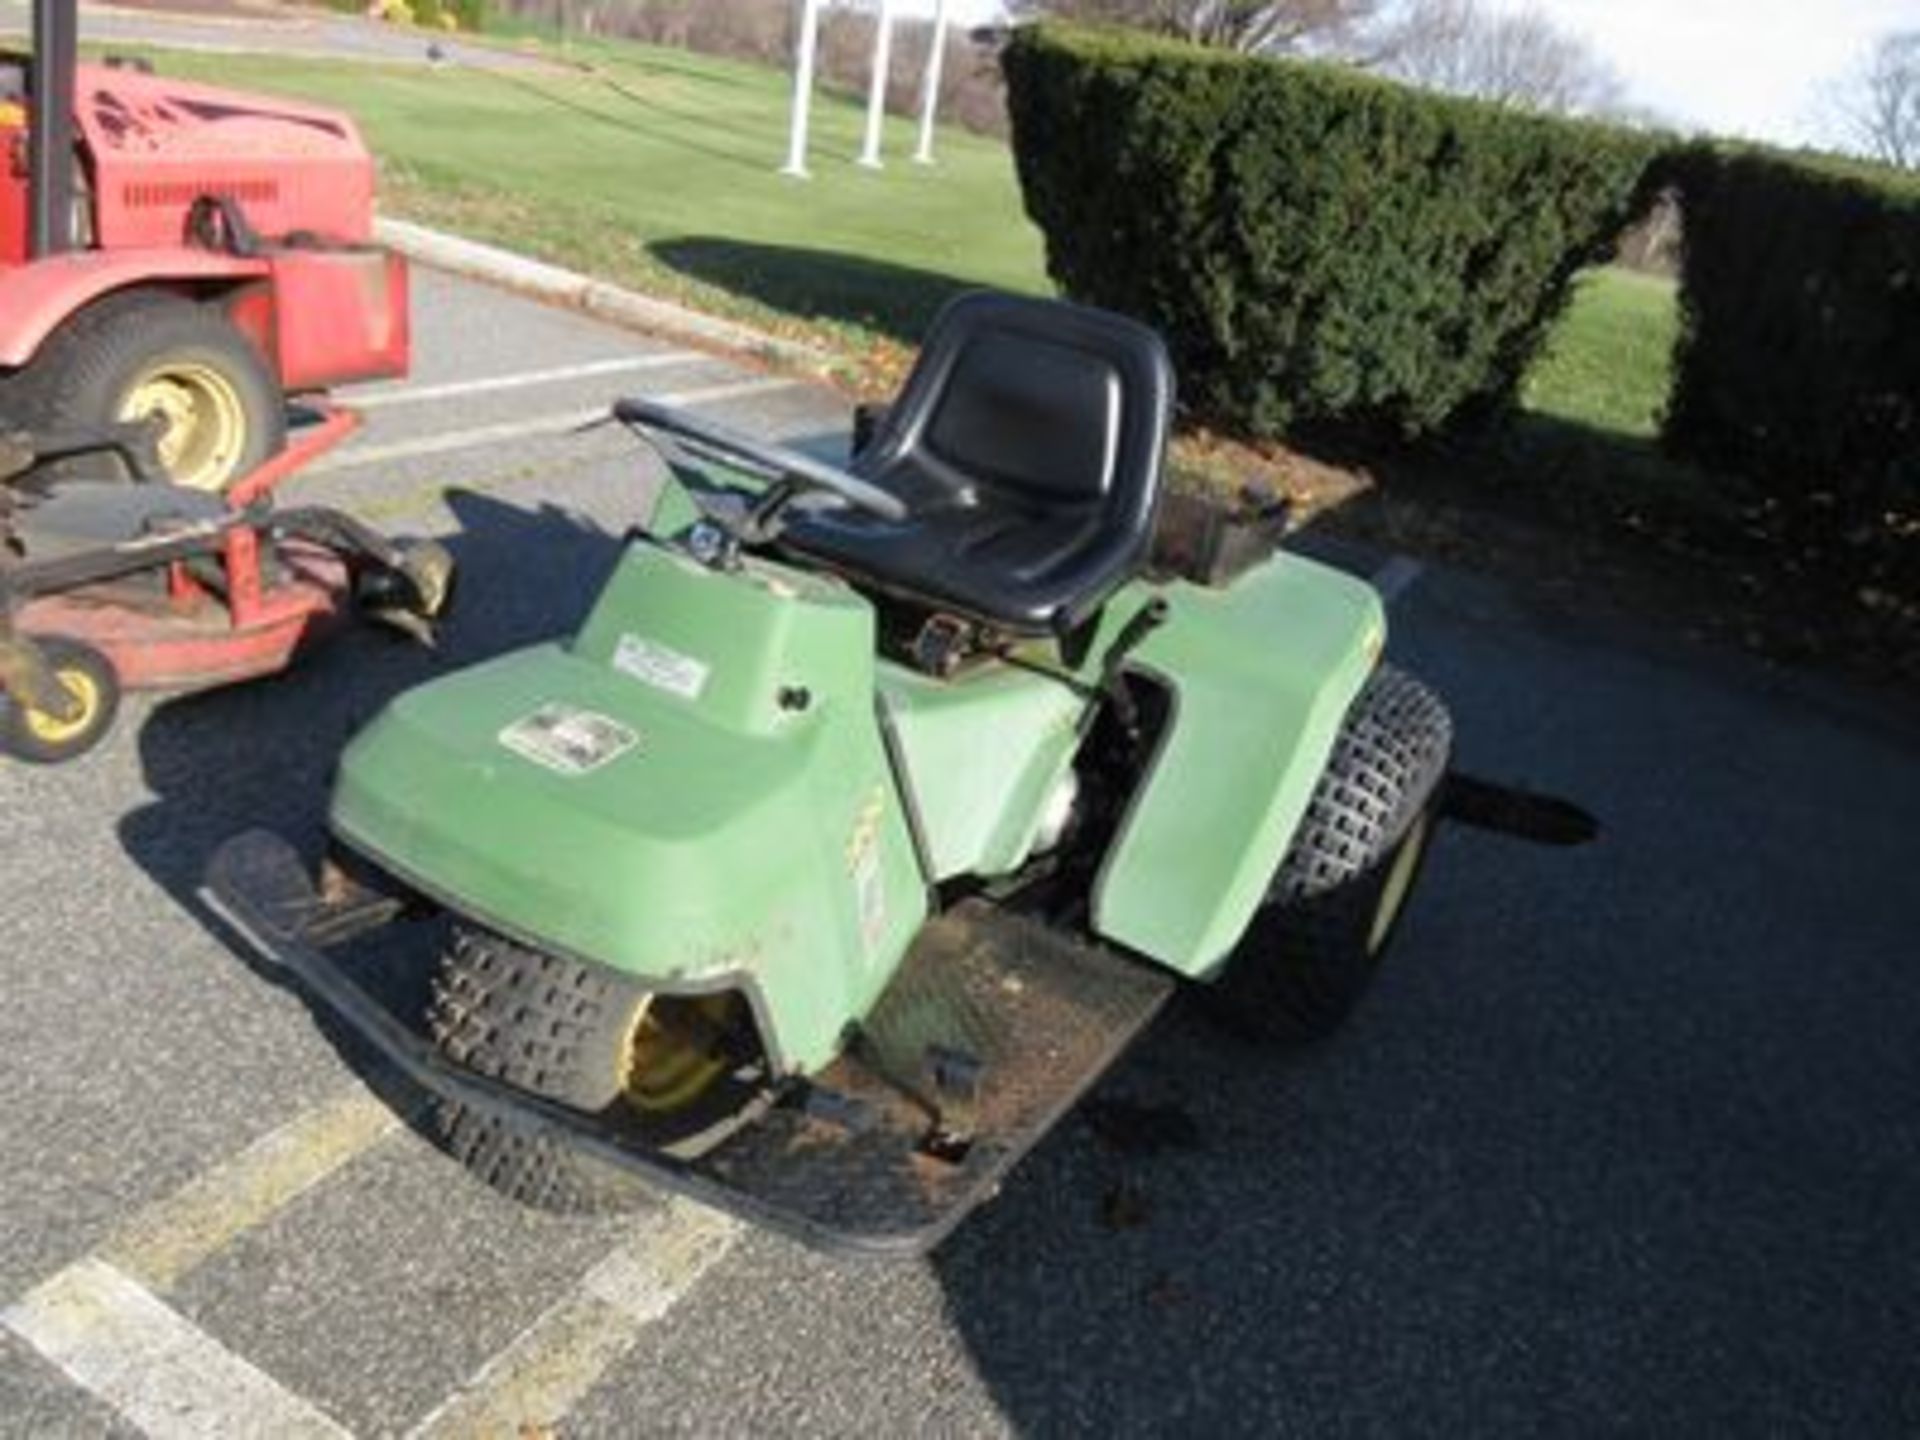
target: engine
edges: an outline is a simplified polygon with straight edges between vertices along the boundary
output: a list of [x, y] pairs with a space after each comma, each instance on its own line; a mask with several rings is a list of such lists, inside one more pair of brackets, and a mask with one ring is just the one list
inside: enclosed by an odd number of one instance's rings
[[[75, 234], [88, 248], [125, 249], [178, 246], [187, 239], [188, 215], [201, 196], [221, 196], [236, 203], [255, 232], [267, 240], [310, 237], [338, 246], [368, 243], [372, 234], [374, 163], [353, 122], [336, 112], [296, 102], [178, 81], [128, 68], [80, 65], [75, 80], [77, 192], [85, 202]], [[0, 56], [0, 267], [25, 260], [27, 200], [25, 62], [17, 56]]]

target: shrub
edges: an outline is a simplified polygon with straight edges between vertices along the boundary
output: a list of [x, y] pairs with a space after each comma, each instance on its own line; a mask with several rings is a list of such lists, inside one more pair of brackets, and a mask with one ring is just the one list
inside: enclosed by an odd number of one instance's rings
[[461, 30], [473, 33], [478, 33], [486, 30], [489, 18], [489, 0], [443, 0], [443, 10], [454, 19]]
[[1016, 157], [1028, 212], [1046, 235], [1050, 274], [1071, 297], [1138, 315], [1164, 332], [1179, 364], [1184, 405], [1196, 419], [1256, 437], [1326, 427], [1367, 438], [1408, 439], [1506, 408], [1580, 266], [1605, 255], [1641, 202], [1643, 180], [1659, 142], [1647, 136], [1425, 94], [1328, 65], [1248, 57], [1116, 32], [1039, 25], [1018, 32], [1004, 55]]
[[440, 28], [443, 16], [442, 0], [409, 0], [412, 11], [412, 23], [427, 28]]
[[1665, 435], [1669, 448], [1685, 458], [1744, 477], [1761, 495], [1770, 530], [1836, 564], [1850, 582], [1920, 599], [1920, 594], [1920, 228], [1920, 180], [1864, 165], [1763, 151], [1697, 146], [1678, 151], [1669, 164], [1684, 207], [1683, 329]]

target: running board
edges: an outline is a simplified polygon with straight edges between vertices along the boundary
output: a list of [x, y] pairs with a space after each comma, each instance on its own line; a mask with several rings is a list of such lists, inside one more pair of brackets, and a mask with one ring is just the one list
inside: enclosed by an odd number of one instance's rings
[[313, 887], [296, 851], [278, 836], [255, 830], [226, 841], [209, 866], [202, 898], [261, 957], [286, 969], [409, 1078], [431, 1092], [525, 1130], [542, 1131], [638, 1178], [832, 1251], [904, 1258], [926, 1253], [997, 1188], [1006, 1174], [1146, 1027], [1175, 987], [1171, 975], [1060, 936], [1037, 922], [972, 899], [929, 921], [845, 1053], [818, 1075], [785, 1086], [775, 1100], [698, 1157], [681, 1158], [627, 1144], [597, 1120], [458, 1067], [347, 974], [321, 949], [332, 908]]

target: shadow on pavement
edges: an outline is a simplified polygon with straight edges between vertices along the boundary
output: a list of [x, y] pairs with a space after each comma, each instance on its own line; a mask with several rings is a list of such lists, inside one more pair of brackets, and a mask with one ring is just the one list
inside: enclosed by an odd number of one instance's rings
[[[138, 737], [144, 774], [152, 799], [122, 819], [118, 834], [129, 856], [214, 933], [232, 938], [197, 894], [208, 862], [218, 845], [243, 829], [266, 828], [288, 837], [309, 857], [318, 857], [324, 836], [324, 812], [336, 758], [348, 740], [393, 696], [434, 676], [519, 647], [564, 635], [576, 627], [620, 552], [620, 539], [560, 508], [522, 509], [474, 492], [451, 491], [444, 497], [459, 530], [442, 538], [456, 560], [458, 586], [453, 613], [433, 651], [370, 624], [351, 625], [320, 643], [288, 673], [250, 684], [181, 698], [156, 706]], [[235, 964], [250, 964], [263, 979], [295, 990], [348, 1061], [405, 1113], [418, 1114], [418, 1096], [401, 1093], [372, 1054], [285, 976], [252, 960], [248, 947], [234, 943]], [[430, 953], [361, 976], [391, 999], [412, 1007], [424, 1000]]]
[[1097, 1093], [1184, 1117], [1175, 1142], [1129, 1150], [1076, 1114], [934, 1258], [951, 1322], [1016, 1433], [1908, 1433], [1920, 1411], [1908, 1339], [1920, 1316], [1920, 1137], [1907, 1096], [1920, 1092], [1920, 974], [1910, 962], [1915, 906], [1894, 877], [1920, 780], [1913, 743], [1833, 707], [1812, 708], [1752, 665], [1732, 676], [1647, 649], [1543, 628], [1497, 586], [1434, 572], [1395, 615], [1396, 659], [1434, 682], [1455, 709], [1462, 766], [1590, 799], [1608, 818], [1595, 844], [1555, 850], [1451, 826], [1444, 832], [1375, 989], [1344, 1033], [1292, 1055], [1223, 1040], [1191, 1014], [1172, 1012]]
[[837, 252], [753, 243], [716, 237], [689, 236], [652, 242], [648, 250], [657, 260], [676, 272], [805, 321], [849, 323], [873, 329], [910, 344], [916, 344], [945, 301], [977, 284], [956, 277]]

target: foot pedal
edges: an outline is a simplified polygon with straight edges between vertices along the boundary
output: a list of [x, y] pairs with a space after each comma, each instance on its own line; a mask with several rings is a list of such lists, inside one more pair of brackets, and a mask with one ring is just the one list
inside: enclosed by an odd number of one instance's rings
[[879, 1117], [868, 1102], [822, 1087], [810, 1085], [805, 1088], [799, 1107], [808, 1117], [852, 1135], [860, 1135], [870, 1132], [879, 1122]]
[[317, 888], [297, 850], [280, 836], [266, 831], [248, 831], [227, 841], [217, 852], [208, 872], [214, 884], [248, 896], [255, 914], [283, 938], [327, 949], [393, 921], [404, 907], [404, 900], [368, 889], [333, 862], [322, 864], [320, 884]]
[[936, 1102], [937, 1111], [934, 1129], [927, 1142], [928, 1152], [949, 1160], [957, 1160], [971, 1144], [977, 1129], [980, 1104], [985, 1082], [985, 1068], [976, 1056], [941, 1045], [931, 1045], [923, 1055], [923, 1072]]

